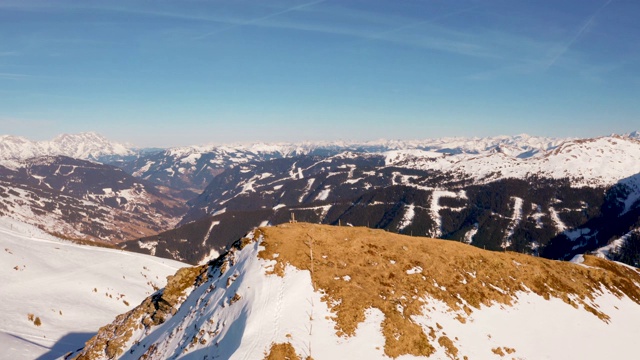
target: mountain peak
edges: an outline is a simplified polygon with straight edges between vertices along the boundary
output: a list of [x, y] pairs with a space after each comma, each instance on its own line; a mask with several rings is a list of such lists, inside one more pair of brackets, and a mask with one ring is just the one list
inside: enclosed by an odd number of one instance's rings
[[[395, 358], [406, 355], [422, 358], [489, 358], [500, 353], [524, 358], [619, 357], [629, 353], [634, 342], [627, 342], [629, 334], [637, 334], [636, 322], [640, 320], [640, 274], [634, 269], [592, 257], [586, 257], [583, 264], [553, 261], [514, 253], [489, 252], [459, 243], [403, 236], [366, 228], [336, 227], [299, 223], [259, 229], [235, 245], [230, 252], [202, 266], [182, 270], [169, 280], [167, 287], [146, 300], [139, 306], [99, 332], [78, 355], [78, 359], [115, 357], [125, 354], [134, 358], [163, 359], [179, 354], [196, 358], [262, 358], [274, 351], [294, 352], [299, 358]], [[607, 341], [579, 349], [568, 344], [584, 335], [600, 332], [609, 334]], [[533, 330], [537, 341], [530, 339]]]
[[52, 140], [46, 141], [32, 141], [22, 137], [7, 135], [2, 136], [2, 142], [0, 145], [0, 160], [2, 160], [3, 164], [11, 166], [13, 162], [20, 161], [30, 158], [41, 156], [54, 156], [61, 155], [74, 158], [95, 160], [101, 156], [117, 155], [122, 156], [131, 155], [133, 152], [124, 145], [110, 141], [103, 136], [93, 132], [85, 132], [74, 134], [61, 134], [57, 136]]

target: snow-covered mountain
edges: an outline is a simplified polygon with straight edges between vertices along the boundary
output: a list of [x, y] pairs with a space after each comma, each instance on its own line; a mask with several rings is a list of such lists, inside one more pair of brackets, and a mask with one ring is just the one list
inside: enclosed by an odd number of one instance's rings
[[191, 263], [198, 263], [213, 250], [219, 253], [244, 233], [261, 224], [277, 224], [287, 221], [292, 213], [306, 222], [332, 224], [345, 223], [384, 229], [395, 232], [456, 240], [492, 250], [505, 249], [559, 259], [569, 259], [576, 254], [595, 250], [639, 227], [640, 205], [640, 142], [626, 137], [611, 136], [593, 139], [566, 141], [555, 148], [527, 158], [518, 158], [496, 151], [483, 154], [449, 154], [415, 149], [370, 153], [345, 152], [331, 156], [301, 156], [240, 164], [217, 175], [200, 195], [190, 202], [190, 208], [177, 229], [122, 244], [128, 250], [149, 252]]
[[89, 161], [57, 156], [31, 158], [20, 162], [19, 166], [13, 169], [0, 166], [0, 214], [14, 218], [68, 238], [103, 241], [113, 243], [148, 235], [172, 228], [186, 210], [185, 201], [177, 191], [165, 188], [134, 177], [115, 167]]
[[[33, 157], [62, 155], [80, 159], [99, 160], [122, 168], [134, 176], [160, 184], [191, 192], [194, 196], [205, 188], [212, 178], [228, 168], [254, 161], [261, 161], [305, 155], [314, 156], [330, 156], [346, 151], [360, 153], [388, 153], [389, 164], [423, 168], [434, 168], [445, 171], [472, 173], [478, 178], [483, 176], [493, 179], [489, 169], [505, 167], [504, 176], [522, 176], [527, 173], [533, 173], [541, 164], [546, 170], [553, 169], [554, 176], [577, 175], [559, 162], [577, 157], [588, 157], [601, 149], [607, 152], [612, 146], [604, 141], [582, 146], [584, 154], [575, 154], [579, 149], [572, 145], [574, 153], [570, 154], [571, 149], [562, 149], [561, 154], [555, 154], [556, 159], [545, 159], [562, 145], [580, 143], [580, 139], [540, 137], [525, 135], [473, 138], [453, 137], [416, 140], [379, 140], [362, 142], [338, 141], [263, 144], [265, 143], [194, 146], [174, 148], [161, 151], [140, 152], [109, 140], [95, 133], [63, 134], [50, 141], [33, 142], [25, 138], [6, 135], [0, 137], [0, 164], [9, 167], [17, 167], [21, 160]], [[638, 140], [639, 133], [633, 132], [621, 136], [613, 135], [602, 139]], [[600, 163], [596, 161], [595, 170]]]
[[381, 153], [394, 150], [417, 150], [430, 151], [441, 154], [472, 155], [489, 154], [499, 150], [516, 158], [526, 158], [533, 157], [555, 148], [568, 139], [560, 139], [519, 135], [515, 136], [501, 136], [482, 138], [444, 138], [417, 140], [380, 140], [364, 142], [335, 141], [331, 142], [311, 142], [295, 143], [216, 145], [173, 148], [166, 151], [146, 154], [137, 158], [121, 161], [116, 158], [112, 159], [112, 164], [119, 166], [132, 175], [154, 182], [182, 189], [188, 189], [196, 193], [201, 192], [213, 178], [227, 168], [250, 162], [294, 157], [303, 155], [312, 156], [332, 156], [346, 151], [360, 153]]
[[525, 178], [534, 176], [557, 179], [569, 178], [574, 186], [610, 186], [622, 179], [640, 173], [640, 141], [629, 137], [609, 136], [591, 139], [568, 140], [547, 151], [540, 152], [535, 156], [524, 158], [514, 156], [511, 150], [505, 151], [499, 146], [495, 152], [473, 155], [468, 154], [448, 155], [436, 152], [415, 150], [391, 151], [386, 153], [386, 165], [395, 166], [426, 170], [436, 170], [453, 174], [459, 177], [470, 177], [478, 181], [487, 182], [507, 178]]
[[185, 265], [179, 262], [112, 249], [78, 245], [49, 235], [35, 227], [11, 219], [0, 217], [0, 292], [2, 298], [0, 308], [0, 359], [12, 360], [19, 359], [54, 359], [83, 346], [84, 342], [96, 333], [99, 327], [113, 319], [118, 314], [129, 310], [166, 283], [166, 277]]
[[[165, 225], [177, 223], [175, 211], [168, 215], [174, 217], [160, 224], [155, 221], [141, 242], [126, 244], [127, 248], [163, 254], [180, 260], [196, 263], [213, 250], [219, 251], [254, 226], [285, 221], [291, 211], [308, 212], [307, 221], [330, 223], [344, 221], [402, 232], [460, 240], [492, 249], [504, 248], [538, 254], [551, 242], [556, 243], [548, 257], [570, 257], [579, 252], [606, 246], [609, 240], [620, 238], [632, 230], [640, 189], [632, 180], [640, 171], [640, 143], [637, 132], [590, 139], [541, 138], [524, 135], [481, 138], [451, 138], [416, 140], [381, 140], [366, 142], [319, 142], [313, 143], [191, 146], [128, 156], [111, 156], [110, 160], [126, 172], [150, 183], [163, 184], [165, 190], [176, 189], [171, 197], [188, 200], [190, 209], [181, 221], [181, 225], [198, 222], [187, 231], [180, 230], [158, 237], [154, 232], [168, 229]], [[103, 186], [87, 196], [116, 202], [117, 207], [141, 208], [120, 193], [103, 194], [103, 190], [119, 186]], [[615, 218], [604, 216], [618, 202], [624, 203], [629, 214], [621, 218], [616, 215], [614, 226], [606, 225]], [[44, 207], [42, 220], [56, 215], [55, 208]], [[143, 210], [152, 215], [148, 220], [167, 220], [151, 211]], [[14, 169], [22, 169], [27, 161], [22, 160]], [[197, 222], [211, 216], [216, 218]], [[13, 210], [6, 206], [6, 214]]]
[[72, 359], [216, 359], [448, 359], [480, 359], [503, 358], [534, 359], [629, 359], [636, 353], [635, 341], [640, 335], [640, 274], [637, 269], [589, 256], [576, 256], [576, 263], [552, 261], [511, 252], [489, 252], [460, 243], [407, 237], [364, 228], [332, 227], [297, 223], [259, 229], [234, 245], [230, 252], [204, 265], [180, 270], [169, 281], [166, 287], [100, 330]]
[[75, 134], [63, 134], [58, 136], [52, 140], [46, 141], [32, 141], [22, 137], [7, 135], [0, 135], [0, 164], [9, 167], [15, 167], [23, 160], [35, 157], [50, 156], [60, 156], [58, 155], [87, 160], [95, 160], [105, 156], [129, 156], [135, 153], [126, 146], [122, 144], [112, 142], [100, 135], [92, 132]]

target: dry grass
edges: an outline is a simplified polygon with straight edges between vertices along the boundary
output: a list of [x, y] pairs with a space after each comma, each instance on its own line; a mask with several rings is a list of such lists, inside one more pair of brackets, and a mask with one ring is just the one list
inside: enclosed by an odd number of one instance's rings
[[[426, 304], [424, 299], [430, 297], [445, 302], [453, 311], [463, 311], [467, 316], [482, 305], [512, 304], [516, 293], [529, 290], [545, 298], [558, 298], [575, 307], [583, 307], [605, 322], [609, 318], [592, 304], [596, 294], [605, 288], [618, 296], [625, 295], [640, 304], [640, 290], [633, 282], [640, 284], [640, 274], [634, 270], [603, 260], [586, 256], [585, 267], [570, 263], [548, 260], [510, 252], [490, 252], [457, 242], [404, 236], [367, 228], [337, 227], [297, 223], [259, 229], [264, 236], [264, 250], [258, 255], [265, 260], [277, 260], [273, 273], [281, 276], [285, 265], [290, 264], [299, 269], [311, 270], [311, 245], [313, 249], [313, 280], [315, 288], [325, 292], [324, 300], [335, 314], [336, 334], [351, 336], [364, 319], [366, 308], [378, 308], [386, 315], [382, 326], [386, 341], [384, 350], [387, 355], [394, 358], [404, 354], [429, 356], [435, 352], [433, 334], [430, 340], [420, 326], [412, 321], [411, 316], [420, 314]], [[448, 353], [453, 354], [454, 344], [449, 338], [437, 341]], [[352, 280], [344, 281], [343, 276], [349, 276]], [[416, 273], [406, 274], [412, 268]], [[460, 316], [458, 320], [464, 323], [464, 317]]]
[[264, 360], [298, 360], [302, 359], [296, 354], [294, 347], [289, 343], [272, 344], [268, 354], [265, 355]]
[[438, 344], [445, 349], [445, 353], [452, 359], [457, 359], [458, 351], [453, 342], [453, 341], [446, 336], [443, 336], [438, 339]]
[[502, 357], [506, 356], [508, 354], [513, 354], [516, 350], [512, 348], [506, 347], [498, 347], [496, 348], [491, 349], [491, 350], [493, 353]]

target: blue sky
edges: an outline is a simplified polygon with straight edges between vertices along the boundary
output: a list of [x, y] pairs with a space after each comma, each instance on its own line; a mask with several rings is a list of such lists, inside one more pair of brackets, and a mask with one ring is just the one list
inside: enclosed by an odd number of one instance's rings
[[172, 146], [196, 144], [263, 141], [410, 139], [447, 136], [483, 136], [524, 133], [548, 136], [590, 136], [629, 132], [640, 128], [640, 2], [633, 0], [485, 0], [437, 0], [217, 1], [134, 1], [0, 0], [0, 134], [12, 134], [40, 140], [65, 132], [95, 131], [115, 140], [141, 146]]

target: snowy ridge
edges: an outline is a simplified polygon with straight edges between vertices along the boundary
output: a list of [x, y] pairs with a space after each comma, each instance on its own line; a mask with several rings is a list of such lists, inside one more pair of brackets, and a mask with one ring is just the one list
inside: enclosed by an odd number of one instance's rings
[[[53, 237], [32, 226], [4, 217], [0, 217], [0, 289], [4, 299], [0, 304], [0, 359], [35, 359], [42, 355], [46, 358], [53, 359], [78, 348], [106, 322], [111, 321], [114, 316], [133, 307], [165, 283], [166, 277], [185, 265], [176, 261], [118, 250], [79, 245]], [[37, 317], [41, 323], [39, 327], [33, 324]], [[29, 314], [33, 314], [33, 319], [29, 321]]]
[[35, 142], [24, 138], [6, 135], [0, 137], [0, 164], [13, 168], [17, 168], [24, 159], [48, 155], [62, 155], [83, 159], [106, 159], [138, 177], [166, 185], [189, 189], [196, 193], [202, 191], [212, 178], [227, 168], [254, 161], [261, 161], [306, 155], [330, 156], [343, 153], [347, 156], [357, 156], [362, 153], [377, 154], [386, 154], [388, 166], [401, 166], [423, 169], [433, 169], [472, 177], [484, 182], [507, 177], [522, 177], [539, 174], [556, 178], [570, 177], [588, 185], [610, 184], [626, 176], [630, 176], [638, 157], [638, 133], [634, 132], [623, 136], [614, 135], [593, 139], [552, 138], [524, 135], [477, 138], [454, 137], [416, 140], [328, 141], [289, 143], [267, 143], [209, 145], [180, 147], [144, 154], [128, 149], [125, 145], [114, 143], [95, 133], [67, 134], [61, 135], [50, 141]]
[[506, 178], [524, 178], [532, 176], [540, 176], [556, 179], [569, 178], [574, 186], [589, 186], [612, 185], [622, 179], [640, 173], [640, 141], [626, 137], [611, 136], [592, 139], [567, 141], [530, 157], [513, 156], [513, 151], [497, 151], [477, 155], [465, 153], [459, 154], [446, 154], [418, 150], [392, 151], [386, 153], [386, 165], [391, 166], [398, 166], [424, 170], [436, 170], [457, 174], [462, 177], [469, 177], [481, 182], [488, 182]]
[[566, 140], [519, 135], [517, 136], [501, 136], [482, 138], [451, 138], [412, 140], [381, 140], [360, 142], [348, 141], [326, 141], [291, 143], [275, 143], [233, 144], [192, 146], [173, 148], [160, 152], [149, 153], [134, 159], [125, 160], [124, 163], [113, 162], [130, 173], [147, 180], [175, 187], [186, 187], [197, 193], [201, 192], [213, 177], [217, 175], [225, 169], [255, 161], [262, 161], [303, 156], [340, 156], [344, 158], [353, 158], [367, 154], [381, 154], [387, 151], [414, 150], [428, 151], [438, 155], [445, 154], [485, 154], [500, 151], [508, 152], [517, 157], [532, 157], [554, 148]]
[[[157, 359], [188, 358], [262, 359], [279, 349], [292, 358], [334, 359], [339, 358], [398, 359], [491, 358], [497, 357], [565, 359], [625, 358], [634, 352], [634, 340], [640, 333], [636, 325], [640, 318], [640, 273], [634, 269], [585, 255], [581, 264], [545, 260], [515, 253], [491, 253], [459, 243], [430, 240], [419, 242], [412, 238], [359, 228], [322, 226], [298, 223], [260, 229], [236, 244], [230, 252], [206, 265], [182, 270], [171, 279], [166, 288], [101, 330], [74, 359], [133, 358]], [[607, 341], [579, 347], [569, 345], [597, 333], [607, 334]], [[628, 279], [630, 286], [616, 287], [621, 276]]]
[[608, 259], [612, 257], [612, 253], [615, 253], [619, 251], [620, 247], [624, 245], [629, 239], [632, 235], [636, 235], [640, 234], [640, 228], [637, 228], [630, 231], [624, 235], [619, 238], [613, 240], [607, 245], [596, 250], [592, 252], [594, 255], [604, 259]]
[[61, 155], [80, 159], [95, 160], [102, 156], [125, 156], [132, 155], [133, 151], [123, 144], [115, 143], [108, 140], [104, 137], [92, 132], [75, 134], [62, 134], [49, 141], [32, 141], [22, 137], [7, 135], [0, 136], [0, 164], [13, 168], [19, 166], [20, 162], [29, 158], [45, 156], [56, 156]]
[[270, 143], [237, 144], [193, 146], [174, 148], [167, 150], [168, 155], [178, 158], [185, 158], [194, 154], [210, 153], [227, 154], [271, 154], [280, 157], [286, 157], [310, 154], [318, 150], [332, 150], [336, 153], [349, 151], [376, 153], [395, 150], [417, 149], [442, 153], [455, 153], [478, 154], [494, 151], [498, 149], [511, 152], [513, 156], [527, 157], [534, 156], [540, 152], [554, 149], [563, 142], [571, 139], [561, 138], [535, 137], [524, 134], [513, 136], [499, 136], [479, 138], [450, 137], [414, 140], [393, 140], [383, 139], [357, 142], [351, 141], [323, 141], [292, 143]]

